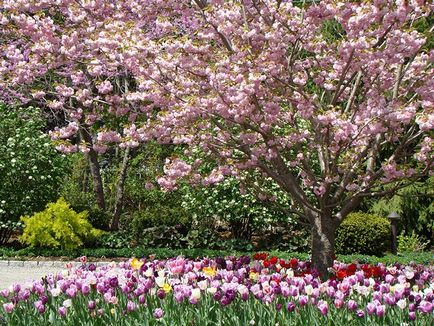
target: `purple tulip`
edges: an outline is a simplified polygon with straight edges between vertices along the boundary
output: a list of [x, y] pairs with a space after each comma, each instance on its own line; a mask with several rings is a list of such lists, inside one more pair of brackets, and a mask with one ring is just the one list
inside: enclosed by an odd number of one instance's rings
[[383, 317], [385, 315], [385, 311], [386, 307], [385, 305], [377, 305], [376, 308], [376, 315], [379, 317]]
[[383, 298], [384, 298], [384, 302], [389, 305], [392, 306], [396, 304], [396, 300], [393, 294], [389, 293], [387, 294], [385, 294]]
[[335, 307], [338, 309], [342, 308], [344, 304], [344, 301], [340, 299], [335, 299], [334, 302]]
[[225, 295], [231, 299], [232, 302], [234, 300], [236, 296], [236, 292], [234, 290], [230, 289], [226, 291]]
[[18, 299], [21, 301], [25, 301], [29, 298], [31, 293], [30, 292], [30, 291], [26, 289], [26, 290], [20, 292], [18, 296]]
[[422, 313], [427, 314], [431, 313], [431, 312], [433, 309], [433, 304], [431, 302], [424, 300], [422, 301], [421, 301], [418, 307], [418, 308]]
[[293, 302], [288, 302], [287, 306], [287, 310], [290, 312], [293, 312], [295, 310], [296, 306]]
[[40, 314], [43, 314], [45, 311], [45, 305], [41, 302], [43, 301], [39, 300], [35, 302], [34, 301], [34, 305], [37, 310]]
[[317, 305], [317, 306], [319, 310], [322, 315], [326, 315], [328, 312], [328, 305], [326, 301], [322, 300], [320, 300]]
[[12, 289], [13, 292], [18, 293], [19, 293], [21, 289], [21, 285], [19, 284], [13, 284]]
[[358, 308], [358, 306], [357, 302], [353, 300], [349, 300], [347, 304], [348, 309], [354, 311]]
[[163, 289], [159, 288], [161, 289], [158, 289], [156, 294], [158, 298], [163, 299], [166, 297], [166, 293]]
[[75, 285], [71, 285], [71, 287], [67, 289], [65, 293], [70, 297], [73, 298], [75, 297], [77, 293], [77, 289]]
[[136, 305], [133, 301], [129, 300], [127, 303], [127, 310], [128, 312], [132, 312], [132, 311], [136, 310]]
[[409, 319], [410, 321], [414, 321], [416, 318], [416, 314], [413, 310], [412, 312], [409, 312]]
[[81, 290], [82, 294], [86, 295], [90, 293], [90, 286], [88, 284], [84, 284], [81, 286]]
[[390, 292], [390, 288], [389, 284], [382, 283], [381, 285], [380, 283], [380, 287], [379, 292], [384, 293], [388, 293]]
[[299, 304], [302, 306], [306, 305], [307, 304], [309, 300], [307, 296], [303, 295], [301, 295], [298, 300]]
[[416, 311], [416, 304], [412, 303], [410, 303], [408, 307], [409, 311], [412, 312]]
[[12, 302], [7, 303], [3, 304], [3, 307], [6, 313], [10, 313], [14, 310], [15, 306]]
[[404, 290], [400, 290], [396, 289], [394, 293], [394, 296], [396, 300], [397, 301], [403, 298], [404, 296]]
[[274, 287], [273, 288], [273, 293], [276, 295], [278, 295], [282, 293], [282, 291], [280, 287], [281, 286], [276, 286]]
[[366, 310], [369, 315], [373, 315], [376, 311], [376, 306], [373, 302], [369, 302], [366, 307]]
[[199, 299], [193, 296], [191, 296], [188, 301], [189, 301], [190, 304], [194, 305], [198, 304], [199, 300]]
[[333, 287], [329, 286], [328, 288], [327, 286], [326, 292], [327, 296], [331, 298], [333, 298], [335, 294], [336, 291], [335, 290]]
[[96, 308], [96, 304], [95, 301], [92, 300], [88, 302], [88, 309], [90, 310], [94, 310]]
[[4, 289], [0, 291], [0, 296], [5, 297], [3, 298], [8, 298], [9, 294], [9, 290], [8, 289]]
[[363, 310], [359, 309], [356, 313], [356, 314], [359, 318], [363, 318], [365, 316], [365, 312]]
[[113, 277], [109, 279], [109, 285], [114, 288], [118, 286], [119, 285], [118, 280], [118, 278], [117, 277]]
[[153, 312], [153, 316], [157, 319], [161, 319], [164, 315], [164, 311], [160, 308], [156, 308]]
[[214, 300], [219, 301], [220, 301], [223, 295], [222, 292], [218, 291], [216, 292], [215, 292], [213, 296]]
[[335, 294], [335, 298], [337, 299], [344, 300], [345, 296], [345, 295], [342, 291], [338, 290]]
[[382, 300], [383, 296], [381, 292], [374, 292], [373, 295], [373, 300], [383, 301]]
[[229, 298], [225, 295], [221, 298], [220, 303], [224, 306], [226, 306], [230, 304], [231, 302], [230, 298]]
[[291, 285], [289, 289], [289, 295], [293, 297], [295, 297], [299, 295], [299, 289], [296, 287], [292, 285]]
[[391, 284], [395, 279], [395, 277], [389, 274], [385, 276], [385, 282]]
[[63, 306], [61, 306], [60, 308], [59, 306], [58, 312], [60, 316], [61, 317], [65, 317], [67, 312], [67, 308]]
[[41, 295], [39, 299], [44, 306], [48, 301], [48, 297], [45, 295]]

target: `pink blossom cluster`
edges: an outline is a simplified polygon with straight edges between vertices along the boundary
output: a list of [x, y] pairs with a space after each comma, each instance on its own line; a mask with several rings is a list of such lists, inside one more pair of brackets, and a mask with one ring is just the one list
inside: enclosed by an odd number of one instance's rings
[[176, 159], [172, 160], [167, 159], [164, 168], [165, 175], [157, 179], [157, 181], [164, 189], [171, 190], [176, 188], [176, 181], [180, 178], [184, 177], [190, 174], [191, 170], [191, 165], [180, 159]]
[[[221, 181], [225, 175], [234, 175], [245, 169], [256, 169], [270, 177], [298, 203], [304, 213], [318, 207], [332, 207], [342, 210], [341, 218], [364, 198], [386, 183], [397, 183], [428, 175], [433, 168], [433, 149], [427, 142], [434, 125], [433, 68], [434, 52], [426, 47], [428, 34], [415, 28], [415, 23], [427, 19], [434, 7], [427, 1], [373, 1], [357, 2], [333, 0], [319, 1], [300, 8], [289, 1], [188, 1], [124, 0], [116, 2], [101, 0], [83, 2], [50, 0], [13, 1], [5, 0], [0, 18], [0, 29], [5, 40], [0, 46], [0, 87], [5, 100], [33, 100], [54, 110], [63, 110], [79, 128], [91, 126], [110, 115], [127, 118], [119, 146], [136, 147], [152, 138], [164, 143], [182, 144], [197, 148], [220, 166], [230, 167], [232, 173], [199, 174], [196, 168], [188, 169], [182, 164], [173, 164], [158, 182], [163, 188], [174, 189], [177, 179], [190, 174], [208, 184]], [[104, 151], [107, 145], [95, 141], [95, 150]], [[58, 149], [67, 150], [71, 147], [65, 142]], [[408, 160], [415, 154], [418, 160]]]

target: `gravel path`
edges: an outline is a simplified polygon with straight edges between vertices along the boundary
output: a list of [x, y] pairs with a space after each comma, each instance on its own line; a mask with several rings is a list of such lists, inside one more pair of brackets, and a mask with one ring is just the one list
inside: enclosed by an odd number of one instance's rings
[[[40, 261], [42, 262], [34, 261], [0, 261], [0, 290], [6, 288], [15, 283], [26, 283], [27, 281], [38, 280], [47, 275], [47, 274], [60, 272], [66, 268], [65, 265], [69, 262], [51, 261]], [[98, 265], [106, 264], [108, 262], [99, 262], [95, 264]], [[71, 263], [75, 265], [81, 264], [77, 262]]]
[[55, 273], [60, 271], [64, 268], [56, 267], [40, 267], [18, 266], [0, 266], [0, 289], [6, 288], [15, 283], [20, 283], [22, 284], [28, 281], [38, 280], [50, 273]]

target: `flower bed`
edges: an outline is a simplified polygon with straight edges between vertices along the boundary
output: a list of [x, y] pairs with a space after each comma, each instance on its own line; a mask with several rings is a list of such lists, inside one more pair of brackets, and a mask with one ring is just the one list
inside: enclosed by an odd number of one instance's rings
[[295, 259], [285, 260], [257, 253], [251, 260], [248, 256], [193, 260], [180, 257], [164, 260], [144, 260], [132, 259], [128, 261], [96, 268], [94, 264], [87, 264], [83, 256], [83, 265], [77, 268], [70, 267], [63, 272], [29, 284], [17, 284], [0, 292], [0, 301], [3, 306], [0, 313], [0, 323], [4, 322], [9, 325], [152, 325], [320, 325], [330, 324], [375, 325], [408, 323], [415, 320], [420, 324], [430, 325], [433, 321], [434, 281], [434, 267], [413, 264], [386, 266], [382, 264], [375, 265], [335, 263], [329, 279], [323, 282], [310, 269], [309, 263]]

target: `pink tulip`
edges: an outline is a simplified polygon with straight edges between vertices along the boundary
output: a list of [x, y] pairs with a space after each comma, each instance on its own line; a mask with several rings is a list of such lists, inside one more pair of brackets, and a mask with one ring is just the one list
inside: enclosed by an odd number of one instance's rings
[[322, 315], [326, 315], [328, 312], [328, 305], [326, 301], [322, 300], [320, 300], [317, 305], [317, 306], [319, 310]]
[[7, 303], [3, 304], [3, 307], [6, 313], [10, 313], [14, 310], [15, 306], [12, 302]]

